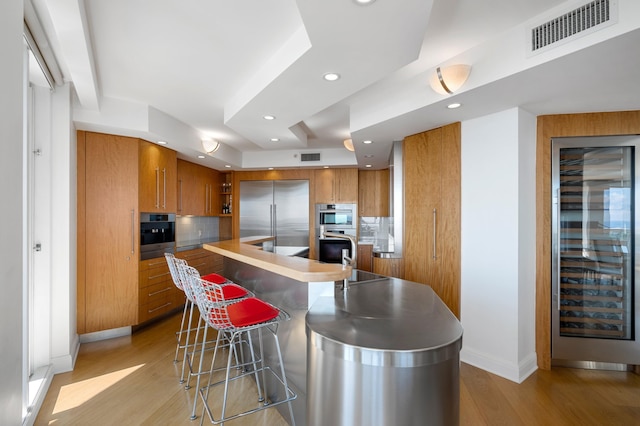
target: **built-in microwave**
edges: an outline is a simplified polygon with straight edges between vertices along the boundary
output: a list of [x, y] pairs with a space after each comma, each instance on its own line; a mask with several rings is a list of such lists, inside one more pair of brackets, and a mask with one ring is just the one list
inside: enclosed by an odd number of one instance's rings
[[324, 226], [325, 228], [340, 229], [355, 229], [357, 226], [357, 204], [316, 204], [316, 226], [319, 227]]
[[140, 218], [140, 259], [143, 260], [161, 257], [167, 252], [173, 253], [175, 250], [175, 214], [157, 213], [141, 213]]

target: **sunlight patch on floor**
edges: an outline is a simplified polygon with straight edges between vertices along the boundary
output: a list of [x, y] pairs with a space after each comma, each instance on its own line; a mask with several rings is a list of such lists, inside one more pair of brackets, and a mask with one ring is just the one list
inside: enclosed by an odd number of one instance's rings
[[108, 388], [144, 366], [146, 364], [141, 364], [136, 366], [120, 370], [82, 381], [63, 386], [61, 388], [54, 408], [52, 414], [54, 414], [78, 407]]

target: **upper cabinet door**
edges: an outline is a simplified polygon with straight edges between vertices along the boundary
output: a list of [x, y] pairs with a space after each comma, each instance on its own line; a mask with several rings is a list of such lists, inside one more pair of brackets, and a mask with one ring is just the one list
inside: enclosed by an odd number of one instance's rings
[[347, 169], [325, 169], [315, 170], [314, 176], [315, 198], [316, 203], [358, 203], [358, 169], [353, 168]]
[[361, 170], [358, 173], [358, 190], [359, 194], [358, 211], [359, 216], [364, 217], [384, 217], [389, 216], [389, 187], [390, 183], [389, 176], [389, 169], [375, 171]]
[[175, 151], [168, 149], [146, 141], [141, 140], [139, 147], [139, 203], [140, 211], [145, 212], [160, 212], [175, 213], [177, 209], [177, 156]]

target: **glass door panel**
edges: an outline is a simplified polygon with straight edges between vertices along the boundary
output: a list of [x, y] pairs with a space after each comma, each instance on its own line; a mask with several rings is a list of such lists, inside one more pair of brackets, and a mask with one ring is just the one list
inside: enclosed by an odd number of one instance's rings
[[636, 218], [635, 203], [636, 181], [635, 174], [636, 152], [635, 143], [628, 143], [628, 137], [619, 138], [583, 138], [557, 139], [553, 141], [554, 229], [554, 260], [552, 335], [552, 359], [623, 363], [630, 363], [640, 352], [635, 339], [636, 324], [634, 296], [635, 268], [635, 228]]

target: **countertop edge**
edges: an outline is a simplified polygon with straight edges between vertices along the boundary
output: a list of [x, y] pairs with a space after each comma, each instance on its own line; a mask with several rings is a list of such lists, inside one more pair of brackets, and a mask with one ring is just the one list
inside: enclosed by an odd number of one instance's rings
[[301, 282], [318, 282], [339, 281], [351, 276], [352, 268], [348, 265], [345, 269], [339, 264], [321, 263], [317, 261], [304, 258], [287, 256], [264, 251], [260, 247], [253, 245], [274, 239], [271, 237], [258, 236], [260, 237], [246, 237], [239, 239], [221, 241], [215, 243], [203, 244], [203, 248], [218, 254]]

